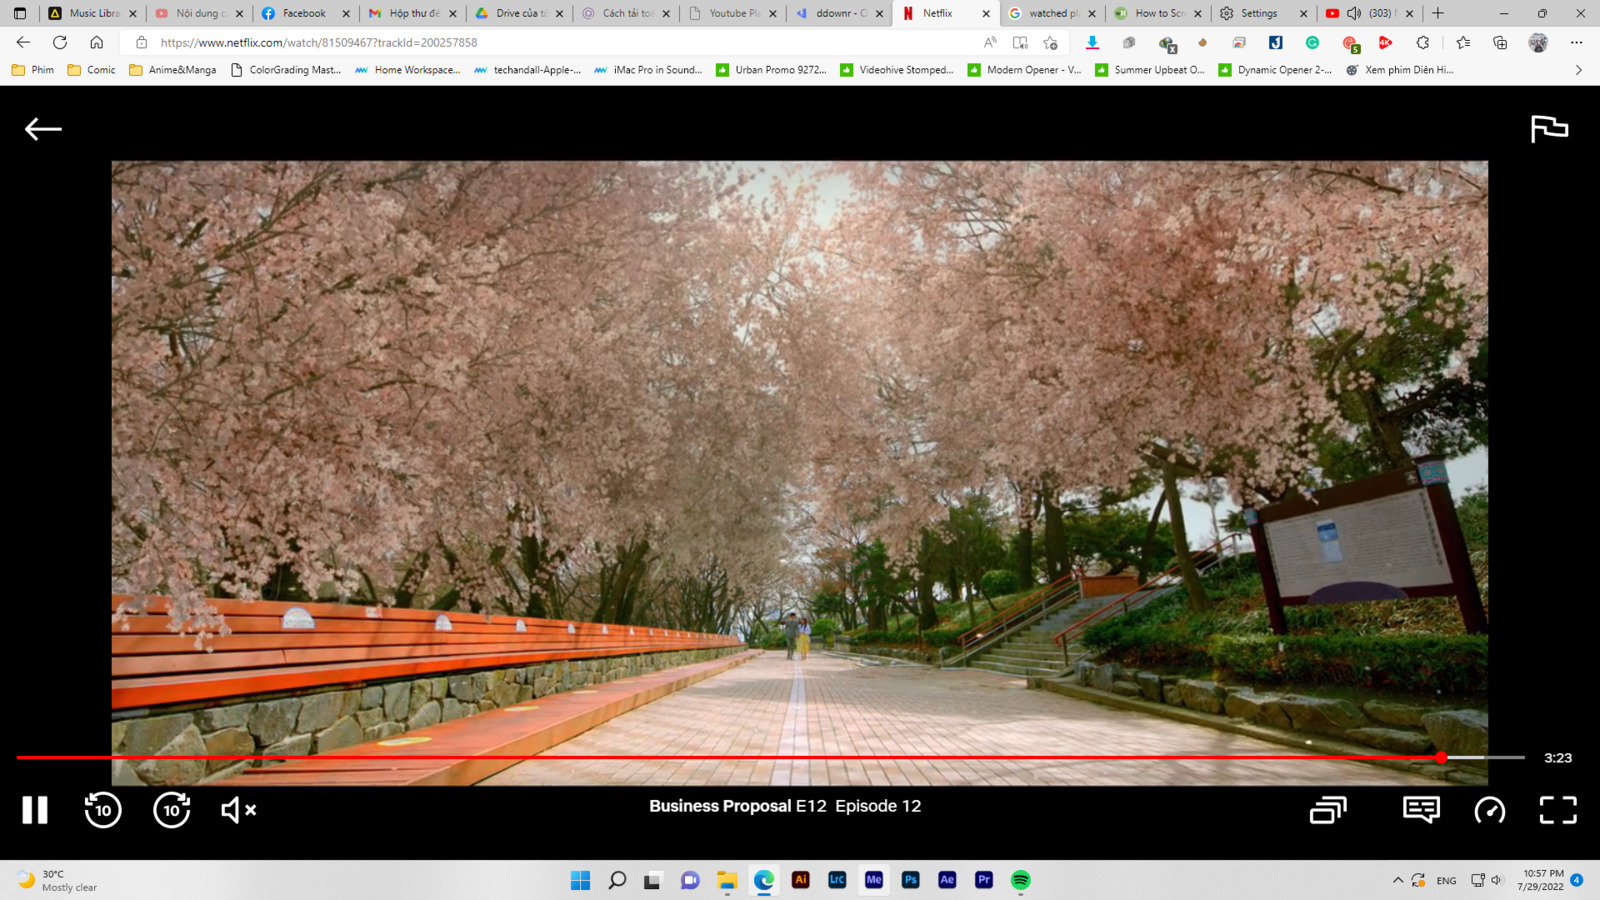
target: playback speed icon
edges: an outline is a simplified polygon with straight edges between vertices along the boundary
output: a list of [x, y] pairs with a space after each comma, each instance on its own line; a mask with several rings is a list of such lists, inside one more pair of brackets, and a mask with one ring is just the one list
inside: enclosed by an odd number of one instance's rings
[[1347, 810], [1348, 802], [1346, 796], [1330, 796], [1324, 795], [1310, 810], [1309, 819], [1310, 823], [1319, 825], [1336, 823]]

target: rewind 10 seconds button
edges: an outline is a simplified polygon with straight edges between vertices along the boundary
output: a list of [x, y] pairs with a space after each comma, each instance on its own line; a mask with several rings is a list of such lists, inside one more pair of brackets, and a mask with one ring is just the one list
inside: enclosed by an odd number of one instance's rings
[[1479, 823], [1491, 822], [1504, 825], [1506, 813], [1505, 806], [1497, 797], [1487, 796], [1480, 799], [1474, 809], [1475, 820]]

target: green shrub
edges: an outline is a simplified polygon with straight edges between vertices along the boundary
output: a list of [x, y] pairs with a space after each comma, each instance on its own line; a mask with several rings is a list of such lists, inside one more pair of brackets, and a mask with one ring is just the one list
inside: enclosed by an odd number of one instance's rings
[[1489, 524], [1488, 515], [1488, 492], [1485, 484], [1475, 487], [1469, 488], [1457, 503], [1458, 520], [1466, 543], [1470, 551], [1486, 550], [1488, 545]]
[[1085, 635], [1084, 642], [1101, 655], [1130, 666], [1193, 668], [1210, 666], [1210, 659], [1204, 637], [1190, 632], [1161, 625], [1137, 625], [1132, 627], [1100, 629], [1097, 625]]
[[1018, 589], [1018, 580], [1016, 571], [1006, 570], [991, 570], [983, 574], [980, 579], [980, 584], [985, 596], [992, 598], [1016, 593]]
[[1302, 684], [1341, 684], [1424, 693], [1486, 693], [1488, 682], [1488, 639], [1486, 635], [1268, 635], [1216, 635], [1206, 646], [1220, 676], [1255, 682], [1282, 682]]
[[1158, 625], [1176, 620], [1184, 611], [1184, 598], [1178, 590], [1155, 599], [1124, 614], [1118, 615], [1089, 627], [1084, 634], [1083, 642], [1093, 649], [1105, 649], [1118, 644], [1121, 640], [1120, 635], [1123, 631], [1147, 625]]
[[835, 620], [824, 618], [812, 622], [812, 638], [814, 642], [824, 642], [839, 630], [838, 624]]
[[1247, 600], [1263, 596], [1263, 587], [1254, 552], [1226, 558], [1204, 574], [1203, 579], [1209, 596], [1238, 601]]
[[[854, 636], [852, 643], [856, 645], [883, 644], [916, 644], [920, 638], [916, 631], [898, 630], [895, 631], [864, 631]], [[956, 643], [961, 632], [956, 630], [931, 630], [921, 633], [921, 642], [928, 646], [943, 646]]]

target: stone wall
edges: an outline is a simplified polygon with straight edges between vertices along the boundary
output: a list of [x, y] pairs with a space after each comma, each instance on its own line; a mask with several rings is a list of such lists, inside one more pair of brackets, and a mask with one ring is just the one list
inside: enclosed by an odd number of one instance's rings
[[[1477, 709], [1442, 709], [1376, 699], [1359, 704], [1351, 700], [1269, 692], [1257, 694], [1252, 688], [1150, 672], [1125, 670], [1119, 663], [1100, 664], [1080, 660], [1074, 674], [1081, 685], [1128, 697], [1140, 698], [1276, 728], [1338, 739], [1402, 755], [1427, 755], [1441, 750], [1450, 756], [1487, 754], [1488, 713]], [[1482, 771], [1486, 766], [1483, 761], [1461, 759], [1454, 764]], [[1452, 779], [1476, 784], [1479, 780], [1468, 772]]]
[[[228, 699], [221, 705], [188, 705], [113, 712], [112, 755], [221, 756], [320, 754], [576, 688], [732, 655], [747, 648], [737, 646], [713, 649], [674, 651], [612, 657], [555, 661], [525, 666], [452, 673], [427, 677], [343, 685], [298, 692]], [[201, 783], [237, 775], [247, 766], [277, 764], [273, 762], [213, 760], [117, 760], [113, 762], [113, 785], [166, 785]]]

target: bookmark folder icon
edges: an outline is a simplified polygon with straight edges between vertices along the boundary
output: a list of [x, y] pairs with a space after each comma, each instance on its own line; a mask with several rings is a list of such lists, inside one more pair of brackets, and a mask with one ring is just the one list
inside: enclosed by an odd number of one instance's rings
[[68, 64], [67, 69], [67, 74], [70, 76], [80, 76], [82, 73], [81, 66], [76, 64]]
[[130, 64], [128, 67], [129, 76], [142, 76], [143, 72], [143, 67], [139, 64]]
[[12, 64], [11, 69], [12, 76], [24, 76], [26, 73], [26, 67], [21, 64]]

